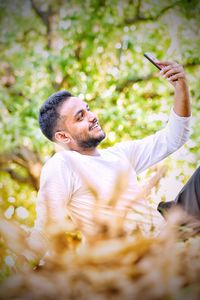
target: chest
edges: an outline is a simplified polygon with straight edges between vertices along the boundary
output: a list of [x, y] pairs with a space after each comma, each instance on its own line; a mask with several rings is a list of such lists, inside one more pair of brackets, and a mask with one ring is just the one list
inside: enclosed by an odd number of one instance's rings
[[103, 205], [107, 205], [112, 198], [116, 199], [116, 201], [129, 201], [139, 192], [140, 188], [138, 184], [136, 173], [128, 161], [122, 157], [116, 155], [111, 157], [108, 156], [103, 159], [86, 159], [81, 161], [76, 167], [76, 173], [75, 171], [73, 190], [71, 202], [88, 203], [99, 201], [98, 202]]

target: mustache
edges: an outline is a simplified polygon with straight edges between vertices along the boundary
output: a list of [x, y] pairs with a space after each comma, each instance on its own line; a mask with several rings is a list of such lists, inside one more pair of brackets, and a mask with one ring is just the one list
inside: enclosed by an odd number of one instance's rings
[[93, 126], [97, 124], [98, 126], [99, 124], [98, 119], [96, 118], [91, 122], [93, 123], [89, 126], [89, 130], [91, 130]]

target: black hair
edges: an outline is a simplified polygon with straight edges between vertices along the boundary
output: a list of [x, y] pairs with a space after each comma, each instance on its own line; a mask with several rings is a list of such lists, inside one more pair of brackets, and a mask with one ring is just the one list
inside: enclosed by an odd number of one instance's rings
[[67, 91], [63, 90], [55, 93], [50, 96], [43, 104], [40, 109], [39, 114], [39, 122], [40, 128], [42, 132], [49, 140], [54, 141], [54, 135], [58, 119], [59, 119], [60, 115], [58, 110], [63, 103], [64, 101], [73, 96]]

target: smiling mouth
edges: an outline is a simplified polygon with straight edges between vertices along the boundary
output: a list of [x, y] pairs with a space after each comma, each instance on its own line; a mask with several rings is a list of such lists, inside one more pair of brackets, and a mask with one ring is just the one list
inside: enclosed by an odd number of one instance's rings
[[101, 127], [100, 127], [98, 122], [97, 122], [88, 129], [91, 130], [92, 130], [96, 128], [101, 129]]

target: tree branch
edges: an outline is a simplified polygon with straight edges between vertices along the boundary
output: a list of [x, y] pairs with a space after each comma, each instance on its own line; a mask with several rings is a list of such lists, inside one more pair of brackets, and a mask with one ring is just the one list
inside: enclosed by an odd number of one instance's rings
[[40, 36], [44, 36], [44, 34], [39, 30], [35, 28], [29, 28], [29, 29], [24, 31], [23, 33], [23, 37], [16, 37], [16, 42], [21, 43], [27, 42], [26, 41], [26, 40], [29, 36], [30, 33], [34, 33]]
[[153, 73], [150, 74], [145, 76], [134, 76], [127, 79], [126, 79], [120, 83], [119, 82], [116, 86], [116, 91], [121, 92], [127, 87], [132, 84], [143, 81], [146, 81], [154, 77], [155, 77], [157, 76]]
[[40, 18], [46, 27], [47, 25], [48, 27], [48, 13], [44, 11], [43, 11], [37, 7], [37, 6], [34, 1], [35, 0], [30, 0], [31, 4], [32, 7], [35, 12]]
[[19, 175], [17, 172], [12, 169], [7, 167], [8, 168], [0, 168], [1, 173], [2, 172], [5, 172], [9, 174], [13, 180], [17, 181], [19, 183], [23, 183], [28, 184], [32, 186], [32, 184], [33, 186], [32, 181], [29, 176], [25, 176], [27, 177]]
[[140, 9], [141, 5], [141, 1], [138, 1], [137, 10], [137, 15], [132, 18], [126, 18], [124, 21], [125, 24], [129, 25], [137, 22], [144, 21], [154, 21], [161, 17], [164, 13], [172, 8], [173, 8], [177, 5], [179, 1], [177, 1], [177, 2], [167, 6], [162, 9], [158, 14], [154, 16], [150, 16], [146, 17], [142, 15], [141, 16]]
[[138, 0], [136, 6], [136, 13], [137, 11], [136, 15], [140, 15], [141, 4], [141, 0]]
[[[143, 76], [133, 76], [126, 79], [124, 79], [124, 81], [117, 83], [116, 87], [116, 91], [121, 92], [127, 87], [132, 84], [143, 81], [147, 81], [153, 78], [155, 78], [159, 76], [155, 73], [150, 73], [150, 74]], [[190, 67], [200, 66], [200, 61], [198, 61], [191, 63], [187, 63], [183, 64], [184, 69], [185, 68]]]
[[[31, 2], [32, 7], [35, 12], [40, 18], [45, 26], [46, 26], [47, 38], [47, 46], [49, 51], [52, 47], [52, 38], [51, 34], [52, 32], [51, 19], [53, 15], [51, 8], [49, 8], [48, 12], [42, 10], [35, 4], [34, 0], [30, 0]], [[51, 66], [49, 71], [52, 71]]]
[[69, 73], [65, 74], [65, 77], [64, 75], [60, 83], [54, 83], [54, 86], [55, 90], [60, 90], [63, 86], [65, 82], [67, 79], [68, 77], [69, 79], [69, 74], [67, 74]]
[[[53, 12], [51, 9], [51, 7], [49, 7], [48, 12], [42, 10], [35, 4], [34, 0], [30, 0], [31, 2], [32, 7], [36, 14], [39, 16], [46, 28], [47, 40], [47, 47], [48, 51], [51, 51], [53, 46], [52, 47], [53, 42], [52, 31], [52, 22]], [[52, 65], [53, 64], [49, 61], [47, 65], [48, 70], [50, 74], [53, 74], [54, 72]], [[52, 80], [52, 85], [55, 89], [56, 88], [56, 84], [55, 81]]]
[[[38, 153], [34, 152], [29, 149], [25, 147], [21, 147], [14, 152], [12, 153], [2, 153], [0, 156], [0, 162], [1, 170], [5, 172], [9, 173], [12, 178], [17, 181], [31, 184], [33, 188], [37, 190], [39, 186], [39, 178], [42, 166], [42, 162], [40, 157]], [[27, 175], [26, 177], [22, 177], [18, 172], [9, 167], [10, 164], [14, 164], [19, 166], [26, 170]]]

